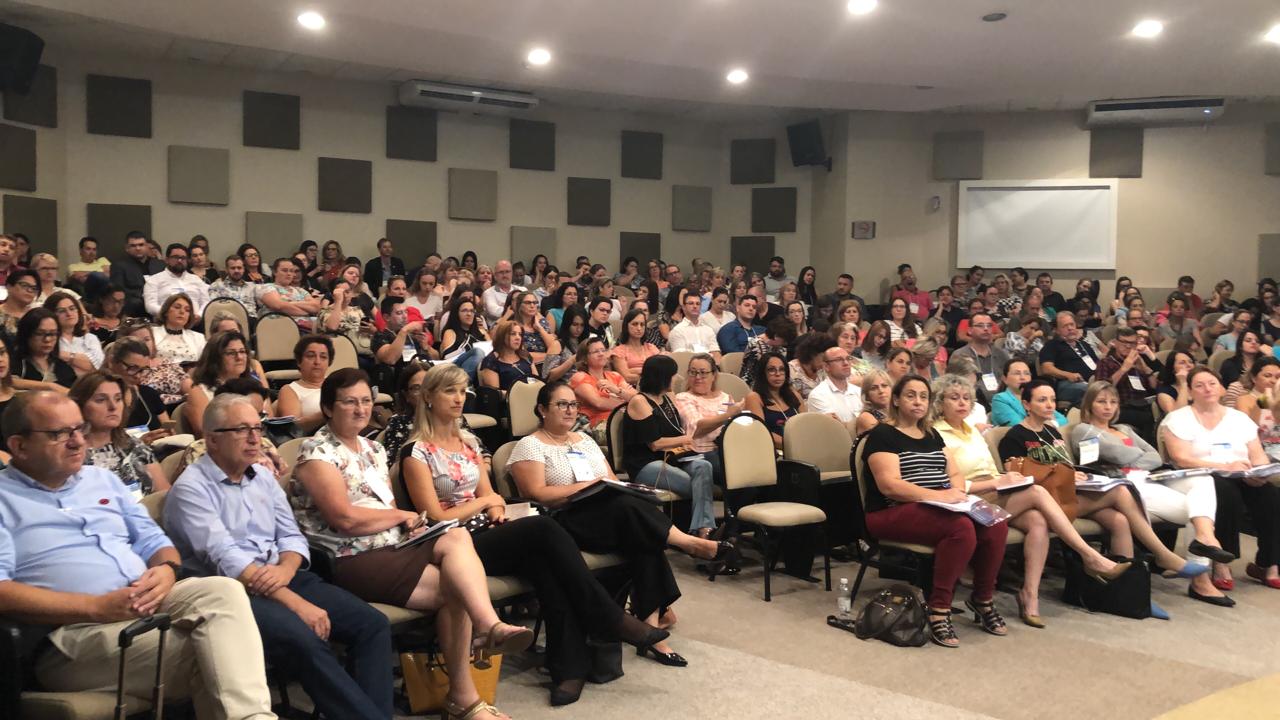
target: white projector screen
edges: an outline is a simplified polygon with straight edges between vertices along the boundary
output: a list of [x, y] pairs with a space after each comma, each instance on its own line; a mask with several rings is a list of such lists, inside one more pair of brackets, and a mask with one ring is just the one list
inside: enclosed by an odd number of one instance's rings
[[957, 263], [959, 267], [978, 265], [1000, 268], [1020, 266], [1030, 269], [1115, 269], [1118, 183], [1115, 179], [1005, 181], [976, 181], [960, 183]]

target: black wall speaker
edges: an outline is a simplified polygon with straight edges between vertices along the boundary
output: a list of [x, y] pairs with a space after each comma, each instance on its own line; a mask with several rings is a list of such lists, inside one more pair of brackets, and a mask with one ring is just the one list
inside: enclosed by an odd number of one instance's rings
[[18, 27], [0, 23], [0, 90], [8, 90], [24, 95], [29, 92], [45, 43], [40, 37], [29, 31]]
[[787, 132], [790, 152], [792, 160], [794, 166], [821, 165], [831, 169], [830, 161], [825, 151], [821, 123], [815, 119], [807, 122], [787, 126]]

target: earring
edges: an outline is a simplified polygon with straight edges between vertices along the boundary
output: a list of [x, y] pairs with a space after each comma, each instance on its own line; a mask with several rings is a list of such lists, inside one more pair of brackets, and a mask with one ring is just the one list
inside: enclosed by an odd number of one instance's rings
[[432, 408], [433, 407], [431, 403], [427, 403], [426, 408], [427, 406], [428, 410], [431, 410]]

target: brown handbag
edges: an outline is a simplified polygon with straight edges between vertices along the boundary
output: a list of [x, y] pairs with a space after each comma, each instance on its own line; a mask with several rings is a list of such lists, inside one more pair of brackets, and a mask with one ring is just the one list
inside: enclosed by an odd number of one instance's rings
[[1059, 505], [1069, 520], [1074, 522], [1077, 518], [1078, 506], [1075, 485], [1075, 471], [1073, 467], [1064, 463], [1044, 464], [1029, 457], [1009, 458], [1006, 462], [1006, 470], [1019, 472], [1034, 479], [1035, 484], [1043, 486]]

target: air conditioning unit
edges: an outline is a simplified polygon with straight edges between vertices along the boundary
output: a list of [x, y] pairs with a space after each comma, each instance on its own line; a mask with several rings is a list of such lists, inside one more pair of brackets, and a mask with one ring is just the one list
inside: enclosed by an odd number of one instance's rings
[[1226, 100], [1220, 97], [1166, 97], [1162, 98], [1148, 98], [1093, 101], [1086, 108], [1086, 127], [1131, 126], [1142, 127], [1207, 123], [1219, 119], [1225, 112]]
[[439, 110], [508, 116], [522, 114], [536, 108], [540, 102], [533, 94], [483, 87], [417, 80], [410, 80], [401, 83], [398, 93], [400, 104], [404, 106], [430, 108]]

